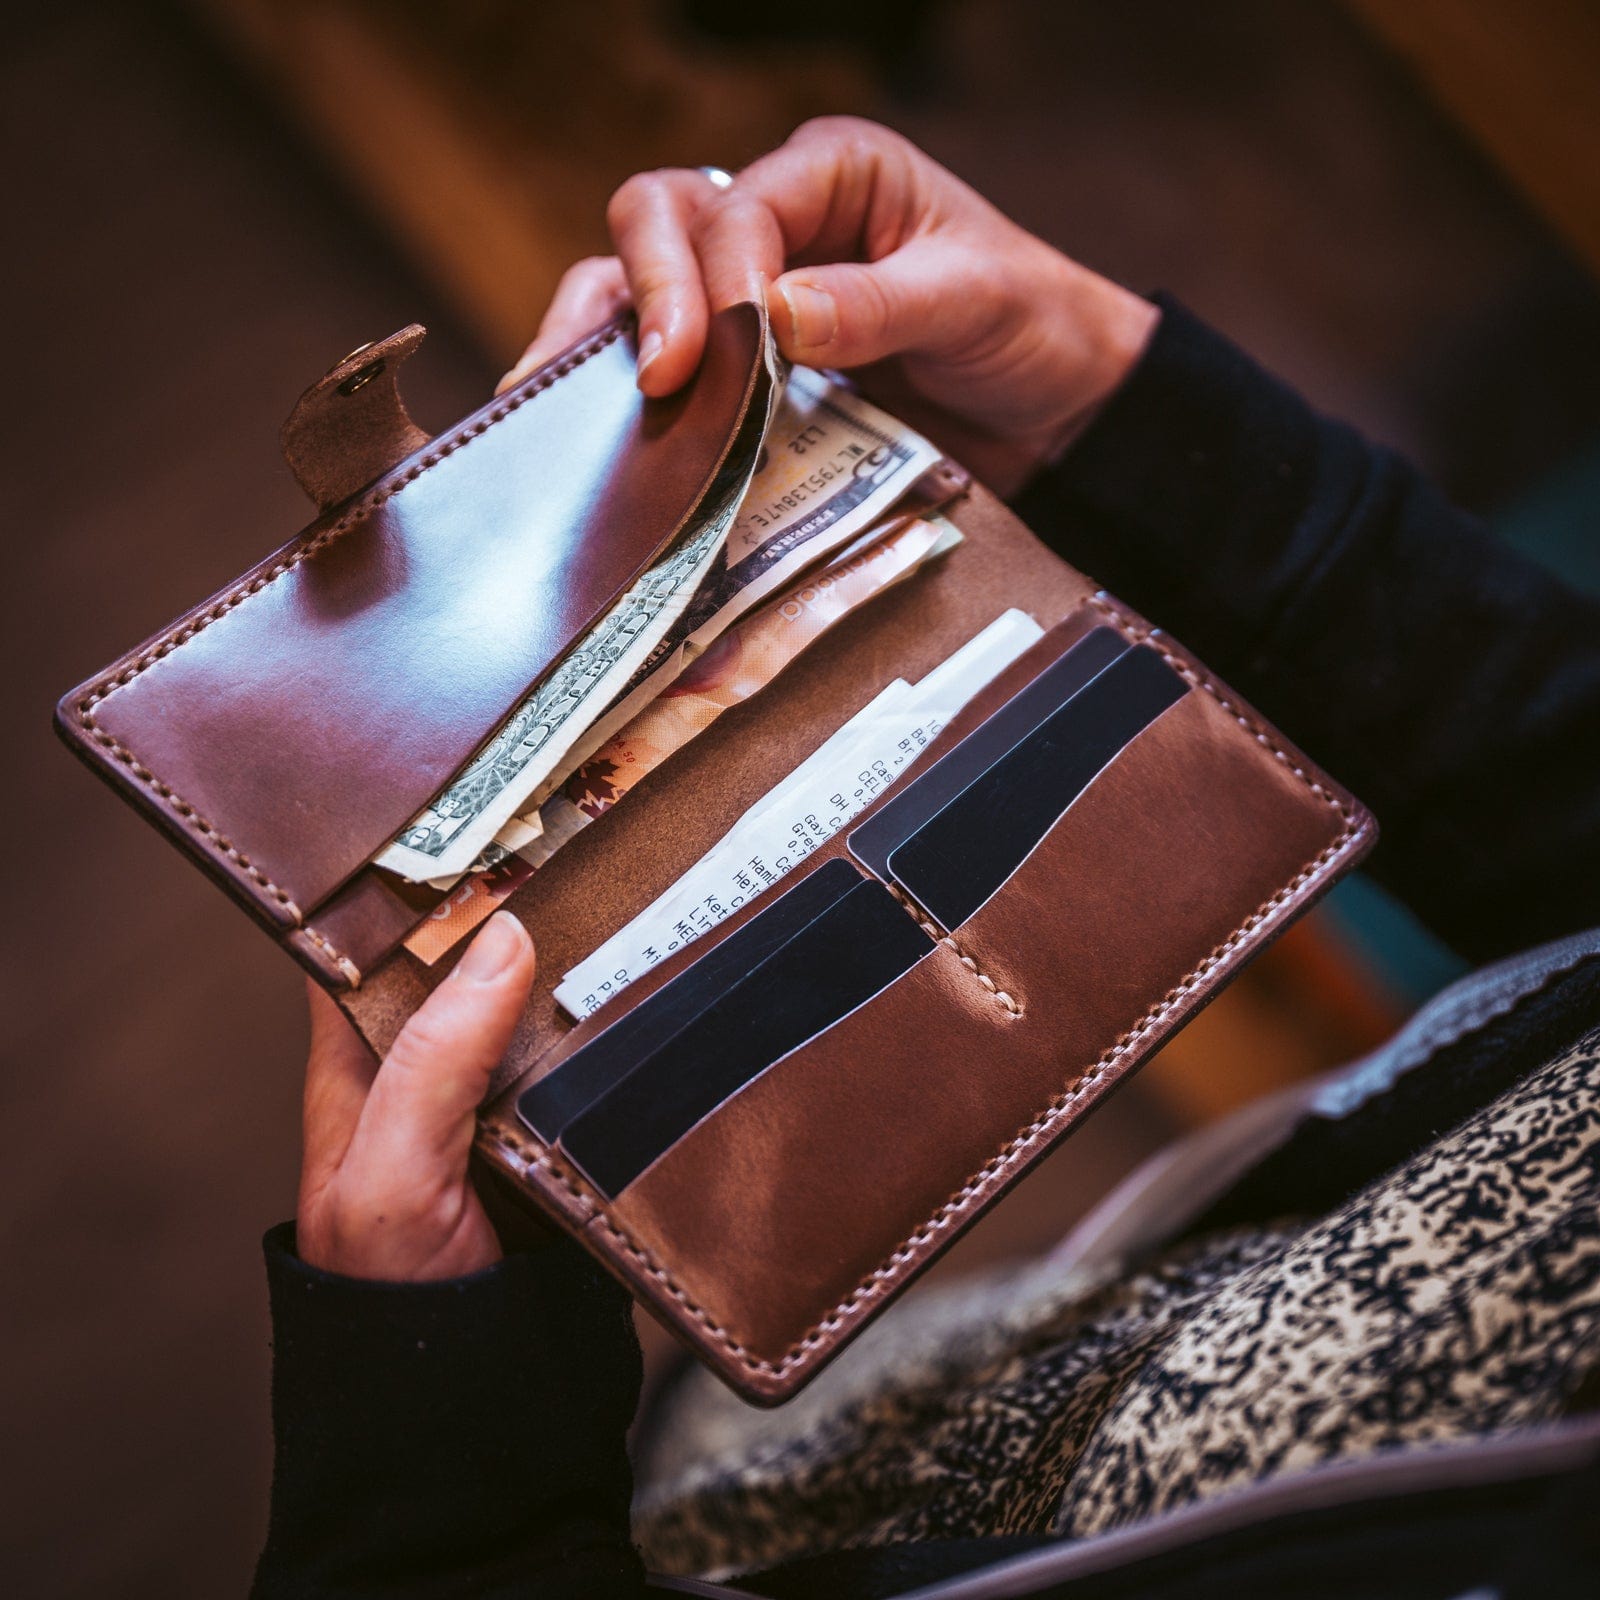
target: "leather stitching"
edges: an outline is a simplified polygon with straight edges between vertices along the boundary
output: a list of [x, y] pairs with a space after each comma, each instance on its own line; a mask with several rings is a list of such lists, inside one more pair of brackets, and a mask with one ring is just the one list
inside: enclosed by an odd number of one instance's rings
[[935, 924], [899, 885], [890, 882], [885, 886], [924, 932], [938, 944], [947, 946], [963, 966], [970, 971], [984, 989], [1015, 1018], [1023, 1016], [1023, 1009], [1008, 992], [999, 989], [993, 979], [979, 968], [975, 960], [959, 947], [953, 936], [945, 932]]
[[421, 476], [609, 345], [621, 334], [625, 322], [619, 318], [571, 351], [559, 364], [545, 369], [489, 412], [430, 450], [400, 477], [363, 496], [336, 521], [263, 572], [226, 593], [206, 611], [161, 638], [157, 644], [111, 678], [104, 679], [74, 707], [83, 731], [127, 768], [137, 780], [171, 808], [216, 851], [280, 905], [348, 975], [354, 973], [353, 985], [359, 983], [359, 969], [324, 937], [305, 925], [303, 912], [289, 894], [269, 878], [182, 797], [161, 781], [124, 745], [94, 722], [94, 708], [233, 610], [330, 545]]
[[775, 1362], [757, 1356], [725, 1329], [626, 1230], [618, 1225], [544, 1150], [507, 1127], [493, 1137], [529, 1165], [550, 1174], [581, 1206], [588, 1222], [595, 1223], [708, 1332], [713, 1341], [747, 1371], [779, 1379], [810, 1358], [812, 1352], [833, 1339], [915, 1261], [918, 1253], [968, 1201], [1010, 1166], [1145, 1037], [1201, 982], [1303, 889], [1323, 877], [1363, 834], [1355, 812], [1314, 779], [1263, 729], [1225, 697], [1213, 682], [1168, 651], [1155, 630], [1139, 628], [1101, 592], [1089, 599], [1131, 643], [1148, 643], [1187, 681], [1217, 701], [1238, 724], [1342, 818], [1341, 832], [1130, 1026], [1120, 1037], [946, 1200], [921, 1227], [904, 1240], [846, 1296], [806, 1332]]
[[320, 948], [332, 959], [352, 988], [359, 988], [363, 975], [353, 961], [339, 951], [328, 939], [312, 926], [306, 925], [302, 930], [309, 939]]
[[200, 816], [198, 812], [140, 762], [129, 749], [92, 722], [92, 707], [100, 697], [95, 695], [79, 703], [77, 708], [81, 726], [94, 741], [109, 750], [115, 759], [124, 764], [141, 783], [162, 799], [218, 852], [226, 857], [288, 911], [296, 926], [303, 925], [303, 914], [293, 898], [264, 874], [225, 837]]

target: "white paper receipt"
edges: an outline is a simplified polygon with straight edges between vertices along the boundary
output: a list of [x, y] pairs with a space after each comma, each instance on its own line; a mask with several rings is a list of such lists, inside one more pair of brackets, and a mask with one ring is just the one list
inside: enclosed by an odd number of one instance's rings
[[914, 686], [897, 679], [762, 798], [677, 883], [563, 978], [554, 999], [575, 1018], [586, 1017], [652, 967], [709, 930], [795, 868], [892, 784], [967, 701], [1043, 635], [1040, 626], [1020, 610], [1005, 612]]

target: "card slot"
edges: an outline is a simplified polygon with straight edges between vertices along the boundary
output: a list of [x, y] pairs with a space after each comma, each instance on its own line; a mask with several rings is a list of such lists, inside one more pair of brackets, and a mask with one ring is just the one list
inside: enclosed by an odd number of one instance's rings
[[1123, 635], [1108, 627], [1098, 627], [1076, 641], [923, 773], [912, 778], [848, 835], [850, 852], [880, 878], [890, 878], [889, 854], [984, 774], [991, 766], [1133, 646]]
[[967, 921], [1012, 874], [1102, 770], [1189, 691], [1189, 684], [1154, 650], [1143, 646], [1118, 656], [889, 854], [890, 873], [942, 927], [953, 929]]
[[748, 921], [716, 943], [689, 966], [578, 1048], [518, 1096], [517, 1112], [527, 1126], [549, 1144], [557, 1141], [569, 1122], [617, 1084], [649, 1054], [712, 1005], [737, 983], [863, 880], [861, 873], [844, 861], [834, 859], [789, 887]]
[[707, 1115], [773, 1065], [874, 999], [934, 949], [928, 938], [883, 885], [838, 862], [857, 881], [751, 971], [698, 1010], [675, 1033], [659, 1042], [613, 1085], [567, 1121], [559, 1140], [563, 1152], [607, 1198], [616, 1196]]
[[1088, 1062], [1101, 1054], [1108, 1039], [1121, 1041], [1117, 1055], [1202, 1000], [1223, 971], [1242, 927], [1269, 926], [1287, 904], [1302, 910], [1312, 897], [1284, 890], [1315, 882], [1312, 872], [1348, 829], [1347, 818], [1329, 796], [1303, 781], [1297, 758], [1263, 759], [1262, 745], [1242, 733], [1233, 708], [1198, 687], [1169, 708], [1106, 764], [976, 912], [951, 930], [959, 945], [1025, 1009], [1054, 1013], [1064, 1050]]
[[653, 1258], [672, 1261], [675, 1286], [693, 1301], [714, 1308], [718, 1323], [755, 1358], [778, 1362], [825, 1308], [846, 1302], [902, 1242], [917, 1232], [1062, 1084], [1047, 1025], [1030, 1027], [987, 992], [950, 944], [939, 943], [879, 994], [753, 1079], [685, 1133], [607, 1207], [607, 1217]]

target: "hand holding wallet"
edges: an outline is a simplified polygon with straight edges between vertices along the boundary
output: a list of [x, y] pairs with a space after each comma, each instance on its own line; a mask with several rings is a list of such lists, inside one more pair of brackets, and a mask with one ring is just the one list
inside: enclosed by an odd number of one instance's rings
[[[481, 1115], [477, 1152], [526, 1202], [576, 1235], [742, 1395], [768, 1403], [793, 1393], [908, 1281], [1372, 844], [1372, 818], [1178, 646], [1044, 549], [1000, 503], [947, 462], [918, 484], [919, 507], [940, 507], [964, 535], [959, 546], [851, 614], [754, 697], [732, 707], [551, 858], [505, 902], [540, 944], [536, 992]], [[379, 1052], [444, 975], [401, 948], [438, 897], [371, 862], [464, 766], [550, 668], [704, 507], [727, 462], [762, 426], [764, 349], [759, 314], [742, 305], [715, 317], [700, 375], [672, 401], [644, 401], [635, 385], [630, 323], [618, 318], [445, 434], [427, 441], [405, 415], [392, 379], [414, 330], [341, 363], [297, 407], [288, 447], [323, 512], [281, 551], [63, 699], [57, 722], [70, 745], [232, 894], [326, 987]], [[557, 983], [677, 884], [757, 802], [896, 679], [916, 683], [1010, 610], [1031, 616], [1040, 633], [846, 825], [719, 923], [637, 976], [576, 1026], [555, 1001]]]

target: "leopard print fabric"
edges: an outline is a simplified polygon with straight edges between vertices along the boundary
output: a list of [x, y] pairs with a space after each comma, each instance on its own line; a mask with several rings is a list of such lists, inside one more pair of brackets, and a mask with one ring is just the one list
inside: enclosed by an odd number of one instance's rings
[[1115, 1277], [1085, 1282], [1044, 1267], [988, 1276], [900, 1305], [796, 1401], [774, 1413], [751, 1412], [698, 1372], [679, 1390], [642, 1467], [634, 1533], [654, 1570], [724, 1576], [838, 1548], [954, 1536], [1101, 1532], [1273, 1476], [1381, 1449], [1525, 1427], [1557, 1416], [1600, 1349], [1600, 1034], [1536, 1071], [1463, 1124], [1329, 1214], [1195, 1240]]

